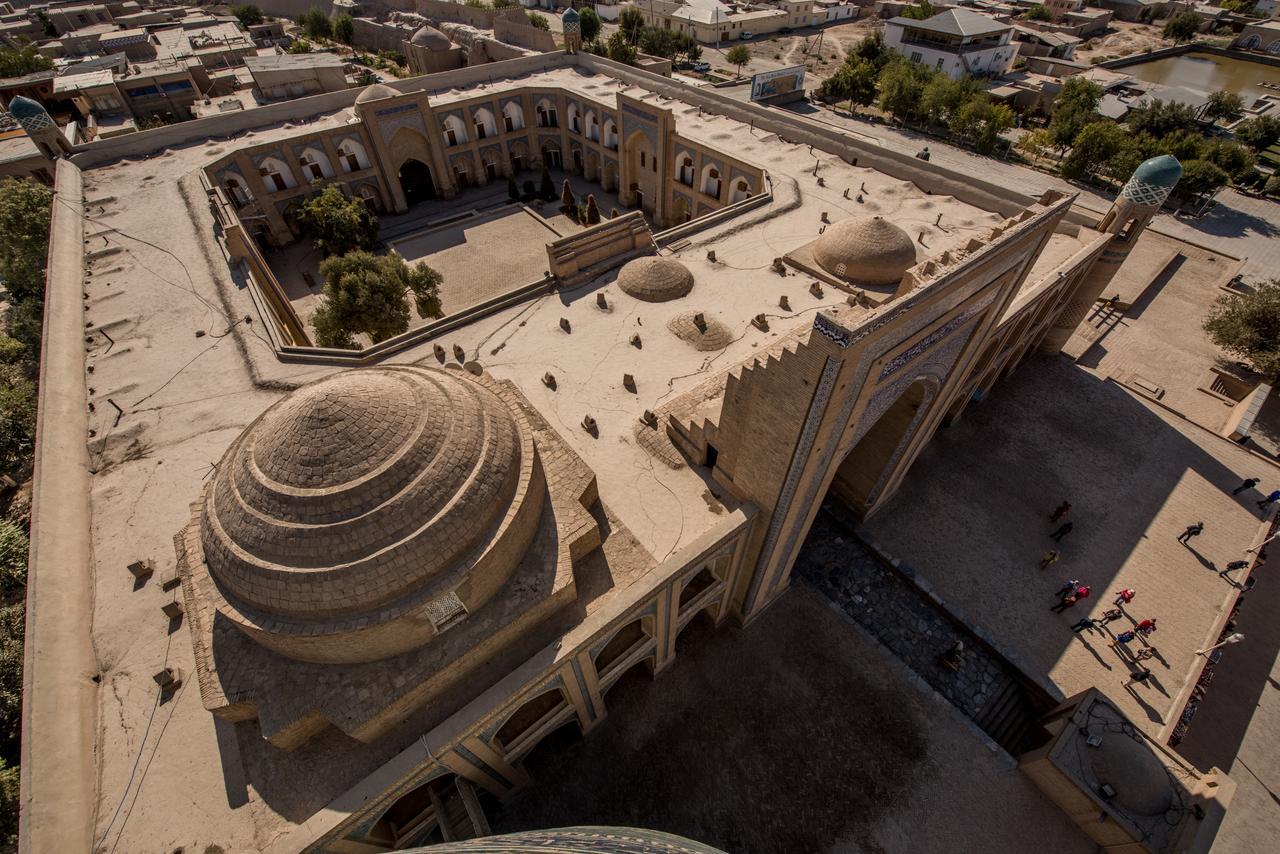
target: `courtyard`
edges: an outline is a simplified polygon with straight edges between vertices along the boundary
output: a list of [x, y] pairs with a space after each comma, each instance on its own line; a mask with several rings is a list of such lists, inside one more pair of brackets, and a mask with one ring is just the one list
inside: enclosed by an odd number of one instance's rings
[[[404, 214], [379, 216], [380, 238], [385, 248], [399, 253], [410, 263], [423, 262], [442, 274], [441, 303], [446, 316], [542, 279], [547, 269], [546, 244], [584, 228], [560, 208], [559, 192], [566, 177], [580, 205], [594, 194], [602, 217], [622, 208], [616, 194], [605, 192], [599, 185], [575, 175], [553, 170], [550, 174], [557, 193], [555, 201], [514, 202], [509, 198], [506, 179], [499, 178], [484, 186], [471, 188], [450, 200], [433, 200], [417, 204]], [[319, 269], [324, 256], [305, 237], [290, 246], [267, 253], [271, 268], [303, 322], [308, 324], [321, 301], [324, 281]], [[518, 183], [539, 182], [538, 172], [527, 171], [517, 176]], [[429, 322], [411, 312], [410, 330]]]
[[550, 826], [607, 825], [641, 826], [682, 834], [731, 852], [876, 852], [890, 849], [1024, 851], [1033, 836], [1055, 853], [1088, 852], [1093, 844], [1017, 770], [999, 762], [949, 705], [920, 684], [877, 643], [828, 607], [803, 582], [799, 583], [745, 631], [728, 625], [717, 631], [696, 620], [680, 637], [674, 664], [653, 683], [641, 664], [609, 692], [610, 716], [584, 741], [572, 723], [542, 743], [524, 762], [535, 784], [489, 814], [494, 833]]
[[[1152, 735], [1165, 731], [1181, 712], [1189, 673], [1201, 663], [1195, 651], [1216, 641], [1216, 622], [1235, 595], [1237, 581], [1219, 575], [1227, 563], [1245, 557], [1263, 522], [1255, 502], [1280, 483], [1271, 463], [1057, 357], [1031, 359], [984, 402], [971, 404], [957, 423], [939, 431], [891, 502], [863, 526], [864, 535], [927, 579], [941, 597], [1017, 655], [1032, 672], [1048, 676], [1067, 696], [1096, 684]], [[1157, 652], [1146, 664], [1154, 674], [1145, 685], [1124, 686], [1136, 666], [1131, 649], [1115, 643], [1115, 635], [1144, 618], [1157, 618], [1159, 627], [1149, 640]], [[1101, 617], [1122, 587], [1138, 591], [1122, 620], [1075, 634], [1069, 628], [1084, 616]], [[1059, 615], [1049, 610], [1066, 578], [1092, 586], [1092, 597]], [[1064, 499], [1073, 505], [1066, 519], [1075, 526], [1058, 544], [1048, 536], [1059, 526], [1048, 517]], [[1188, 525], [1204, 521], [1204, 533], [1184, 546], [1177, 537]], [[1061, 550], [1061, 560], [1045, 571], [1037, 568], [1043, 554], [1053, 546]], [[1263, 478], [1257, 489], [1230, 494], [1247, 477]]]

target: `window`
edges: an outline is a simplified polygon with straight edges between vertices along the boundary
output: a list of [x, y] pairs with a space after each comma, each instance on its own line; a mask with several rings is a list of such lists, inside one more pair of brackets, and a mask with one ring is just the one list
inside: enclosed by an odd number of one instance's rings
[[679, 181], [687, 186], [692, 186], [693, 182], [694, 168], [694, 164], [692, 158], [687, 156], [682, 159], [679, 175]]
[[944, 58], [938, 58], [936, 62], [936, 67], [935, 65], [936, 70], [942, 70], [944, 63]]
[[486, 139], [486, 130], [485, 126], [481, 121], [477, 120], [474, 125], [476, 133], [477, 139]]
[[455, 130], [447, 125], [443, 125], [443, 130], [447, 144], [450, 146], [456, 145], [458, 141]]
[[319, 180], [325, 177], [322, 168], [313, 155], [309, 153], [304, 153], [299, 161], [301, 167], [304, 175], [309, 181]]
[[344, 140], [338, 145], [339, 159], [344, 171], [348, 173], [358, 171], [369, 167], [369, 162], [363, 146], [354, 140]]
[[639, 163], [642, 168], [646, 166], [646, 152], [642, 151], [639, 154]]
[[558, 127], [558, 115], [555, 107], [544, 102], [537, 107], [538, 123], [539, 127]]
[[175, 81], [167, 83], [163, 83], [160, 88], [167, 93], [187, 91], [192, 89], [191, 84], [187, 81]]
[[264, 178], [268, 188], [274, 191], [281, 191], [287, 189], [287, 185], [281, 173], [269, 166], [265, 165], [259, 169], [260, 175]]
[[913, 52], [911, 55], [911, 62], [918, 63], [922, 62], [922, 53], [918, 52]]

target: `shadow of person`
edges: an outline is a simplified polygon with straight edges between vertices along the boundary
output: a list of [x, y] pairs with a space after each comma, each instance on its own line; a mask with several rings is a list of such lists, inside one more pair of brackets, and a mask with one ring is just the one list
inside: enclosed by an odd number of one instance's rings
[[1124, 686], [1125, 690], [1136, 700], [1153, 723], [1163, 723], [1163, 719], [1159, 714], [1156, 709], [1149, 704], [1142, 696], [1135, 691], [1133, 685], [1125, 681]]
[[1076, 633], [1076, 637], [1095, 658], [1101, 666], [1108, 670], [1114, 669], [1082, 635]]
[[1192, 545], [1188, 541], [1182, 544], [1193, 554], [1203, 567], [1216, 572], [1219, 571], [1214, 562], [1207, 559]]

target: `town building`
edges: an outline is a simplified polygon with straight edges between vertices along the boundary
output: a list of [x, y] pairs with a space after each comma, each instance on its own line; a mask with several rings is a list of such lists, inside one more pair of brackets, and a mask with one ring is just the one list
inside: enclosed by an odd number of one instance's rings
[[[21, 834], [31, 850], [166, 848], [374, 853], [485, 834], [484, 805], [533, 785], [525, 761], [565, 726], [587, 737], [610, 716], [611, 690], [630, 673], [664, 674], [690, 625], [751, 627], [790, 587], [793, 566], [823, 501], [836, 501], [861, 520], [881, 511], [942, 425], [956, 422], [1032, 352], [1057, 353], [1112, 282], [1182, 173], [1168, 155], [1140, 165], [1104, 216], [1074, 208], [1075, 195], [996, 186], [779, 112], [580, 52], [568, 12], [565, 50], [322, 95], [72, 147], [40, 105], [21, 98], [12, 112], [57, 168], [29, 594]], [[391, 246], [438, 264], [456, 259], [440, 288], [447, 315], [347, 349], [315, 346], [308, 288], [293, 278], [311, 247], [300, 240], [299, 205], [327, 185], [398, 217]], [[1127, 777], [1174, 792], [1179, 808], [1156, 816], [1177, 839], [1220, 821], [1227, 790], [1218, 771], [1177, 781], [1145, 762]], [[619, 210], [591, 224], [505, 190], [544, 171]], [[1027, 743], [1040, 750], [1063, 731], [1037, 725]], [[1045, 774], [1075, 772], [1051, 744]], [[168, 737], [135, 738], [157, 714]], [[123, 797], [132, 798], [127, 824], [111, 817]], [[132, 772], [145, 751], [146, 786]], [[180, 281], [155, 271], [168, 258]]]
[[897, 17], [886, 21], [884, 33], [885, 46], [916, 63], [938, 71], [954, 79], [966, 76], [1001, 76], [1011, 69], [1020, 49], [1013, 42], [1014, 26], [963, 8], [952, 8], [925, 20], [919, 20]]
[[329, 92], [339, 91], [348, 87], [345, 64], [341, 58], [331, 53], [311, 53], [307, 54], [288, 54], [248, 57], [244, 62], [252, 77], [254, 86], [264, 101], [302, 97]]
[[689, 35], [705, 45], [743, 39], [806, 27], [828, 20], [828, 11], [809, 0], [769, 0], [756, 4], [725, 3], [720, 0], [692, 0], [685, 2], [670, 0], [655, 0], [632, 5], [642, 13], [646, 25]]
[[1232, 47], [1241, 50], [1254, 51], [1271, 54], [1280, 55], [1280, 21], [1272, 20], [1247, 24], [1233, 43]]

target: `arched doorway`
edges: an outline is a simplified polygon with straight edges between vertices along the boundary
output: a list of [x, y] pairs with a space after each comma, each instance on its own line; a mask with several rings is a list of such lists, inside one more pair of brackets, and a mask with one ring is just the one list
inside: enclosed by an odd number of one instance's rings
[[420, 202], [436, 198], [436, 192], [430, 167], [416, 159], [409, 159], [400, 167], [398, 175], [406, 200], [407, 205], [411, 207]]
[[865, 433], [840, 465], [830, 487], [830, 494], [840, 500], [858, 518], [863, 517], [878, 497], [900, 458], [902, 450], [911, 440], [913, 430], [936, 389], [936, 382], [931, 378], [922, 376], [917, 378], [879, 417]]

